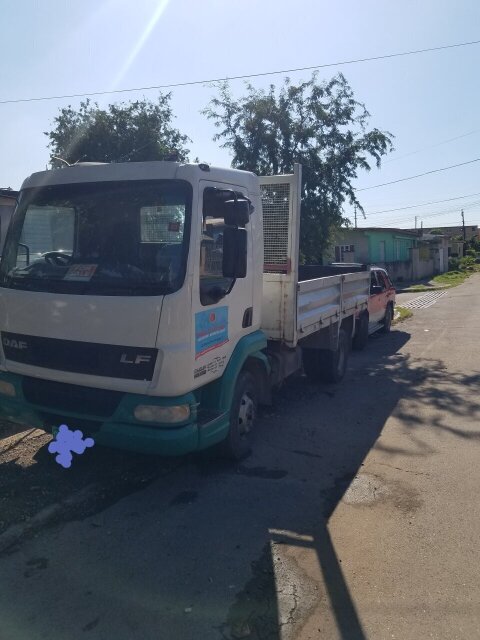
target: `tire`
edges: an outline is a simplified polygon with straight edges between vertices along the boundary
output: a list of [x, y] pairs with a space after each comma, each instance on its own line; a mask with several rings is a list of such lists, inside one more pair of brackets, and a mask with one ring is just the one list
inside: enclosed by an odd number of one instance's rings
[[321, 378], [321, 364], [320, 349], [304, 348], [302, 353], [303, 367], [304, 371], [306, 375], [312, 382], [318, 382]]
[[369, 316], [368, 312], [366, 312], [361, 314], [356, 324], [356, 329], [354, 337], [352, 342], [352, 346], [354, 350], [363, 350], [367, 346], [369, 334]]
[[313, 381], [320, 381], [330, 383], [337, 383], [341, 381], [345, 374], [348, 357], [349, 345], [349, 341], [346, 332], [340, 328], [338, 340], [338, 347], [336, 351], [315, 349], [305, 349], [303, 353], [303, 360], [304, 370], [307, 376]]
[[383, 333], [390, 333], [393, 317], [393, 308], [391, 304], [388, 304], [385, 312], [385, 316], [383, 320], [383, 325], [381, 331]]
[[248, 372], [242, 371], [238, 377], [234, 393], [230, 414], [230, 425], [228, 434], [226, 438], [220, 445], [221, 454], [225, 457], [235, 460], [241, 460], [249, 454], [252, 448], [252, 432], [254, 428], [256, 419], [258, 403], [258, 398], [254, 376]]

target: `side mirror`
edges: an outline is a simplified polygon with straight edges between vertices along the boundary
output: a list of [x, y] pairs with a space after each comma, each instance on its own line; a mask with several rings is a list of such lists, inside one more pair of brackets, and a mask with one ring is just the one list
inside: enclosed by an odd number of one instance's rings
[[225, 227], [223, 234], [223, 246], [222, 273], [223, 277], [236, 278], [245, 278], [247, 271], [247, 230], [233, 227]]
[[254, 208], [249, 200], [239, 192], [235, 192], [227, 189], [219, 189], [215, 187], [207, 187], [204, 192], [203, 209], [203, 215], [218, 218], [223, 218], [226, 225], [243, 227], [249, 222], [250, 216], [253, 212]]
[[23, 248], [25, 249], [26, 261], [26, 266], [29, 266], [30, 262], [30, 250], [28, 246], [28, 245], [22, 243], [18, 243], [18, 246]]
[[224, 203], [224, 220], [226, 225], [244, 227], [249, 221], [251, 210], [251, 206], [249, 200], [244, 198], [238, 198], [237, 200], [233, 199], [227, 200]]
[[372, 285], [370, 289], [371, 296], [372, 295], [380, 294], [383, 292], [383, 288], [381, 286], [377, 285]]

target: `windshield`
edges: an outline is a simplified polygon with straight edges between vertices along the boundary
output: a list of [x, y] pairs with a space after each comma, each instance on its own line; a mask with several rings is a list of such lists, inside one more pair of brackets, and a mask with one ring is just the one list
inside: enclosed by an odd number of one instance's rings
[[173, 180], [145, 181], [103, 182], [49, 186], [22, 190], [6, 241], [0, 269], [0, 286], [38, 291], [106, 295], [163, 295], [177, 290], [183, 285], [188, 250], [192, 189], [187, 182]]

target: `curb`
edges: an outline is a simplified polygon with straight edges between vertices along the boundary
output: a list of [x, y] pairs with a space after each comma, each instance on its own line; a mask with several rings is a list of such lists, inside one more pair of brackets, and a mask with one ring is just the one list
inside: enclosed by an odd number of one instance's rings
[[[416, 291], [409, 288], [408, 287], [400, 289], [401, 288], [396, 288], [396, 293], [427, 293], [431, 291], [447, 289], [447, 288], [451, 288], [451, 285], [444, 285], [440, 286], [434, 286], [427, 288], [429, 289], [424, 289]], [[411, 285], [411, 287], [415, 288], [415, 285]]]
[[97, 488], [97, 485], [92, 484], [69, 496], [63, 500], [43, 508], [37, 513], [22, 524], [16, 524], [11, 526], [0, 535], [0, 553], [2, 553], [18, 542], [27, 535], [36, 531], [53, 520], [63, 511], [73, 506], [79, 506], [88, 500], [94, 493]]

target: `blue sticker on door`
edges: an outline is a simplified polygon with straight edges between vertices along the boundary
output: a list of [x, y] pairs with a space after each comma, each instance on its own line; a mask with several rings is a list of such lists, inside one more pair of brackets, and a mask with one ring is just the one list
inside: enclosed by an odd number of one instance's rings
[[206, 353], [223, 345], [228, 342], [228, 307], [224, 306], [212, 310], [202, 311], [195, 314], [195, 359], [197, 359]]

